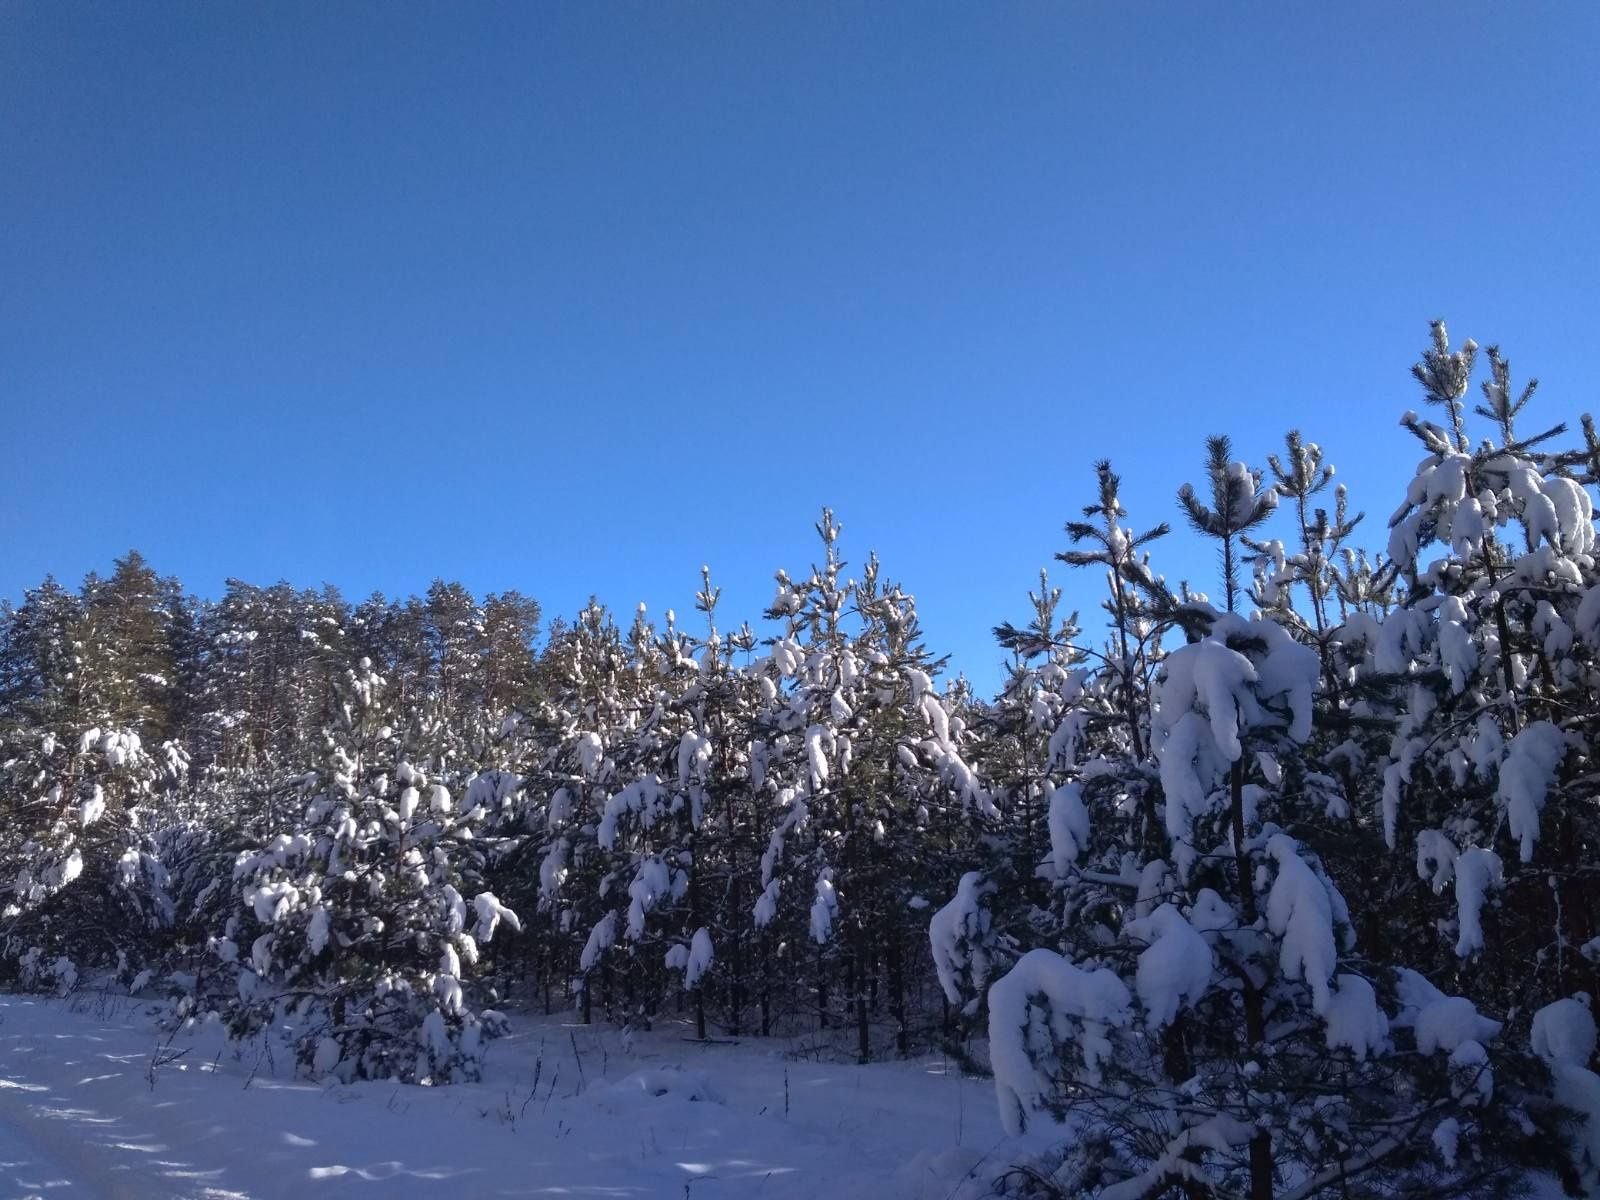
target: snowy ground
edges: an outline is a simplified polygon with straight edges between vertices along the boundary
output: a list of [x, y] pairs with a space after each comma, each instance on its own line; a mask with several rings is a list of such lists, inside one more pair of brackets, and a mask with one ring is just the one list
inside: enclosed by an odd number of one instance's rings
[[213, 1029], [165, 1044], [143, 1006], [125, 998], [81, 994], [67, 1001], [0, 995], [0, 1196], [68, 1200], [229, 1200], [240, 1197], [620, 1197], [875, 1200], [943, 1200], [959, 1188], [963, 1174], [1003, 1143], [991, 1084], [962, 1077], [940, 1058], [860, 1067], [822, 1061], [802, 1043], [747, 1039], [735, 1044], [692, 1044], [675, 1025], [626, 1042], [618, 1031], [542, 1019], [517, 1020], [511, 1035], [492, 1044], [484, 1082], [434, 1089], [380, 1083], [319, 1085], [295, 1077], [281, 1056], [274, 1067], [256, 1048], [240, 1054]]

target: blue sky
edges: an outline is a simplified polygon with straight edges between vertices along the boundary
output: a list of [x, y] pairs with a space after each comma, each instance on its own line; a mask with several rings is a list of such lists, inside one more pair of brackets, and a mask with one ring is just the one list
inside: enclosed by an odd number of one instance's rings
[[[986, 685], [998, 677], [988, 627], [1026, 614], [1025, 591], [1063, 543], [1060, 524], [1090, 497], [1091, 463], [1108, 455], [1124, 475], [1136, 524], [1176, 518], [1172, 496], [1217, 430], [1258, 462], [1292, 424], [1323, 444], [1380, 536], [1418, 453], [1395, 419], [1418, 401], [1406, 373], [1437, 314], [1541, 377], [1547, 416], [1570, 419], [1597, 397], [1585, 360], [1600, 311], [1600, 5], [486, 4], [33, 4], [0, 7], [0, 595], [14, 597], [49, 572], [73, 582], [132, 546], [203, 595], [228, 576], [404, 594], [444, 575], [480, 591], [518, 588], [567, 613], [593, 592], [615, 607], [688, 608], [702, 561], [724, 582], [728, 615], [758, 615], [775, 568], [805, 569], [821, 504], [838, 509], [850, 558], [873, 548], [918, 597], [930, 641]], [[1210, 558], [1176, 535], [1157, 566], [1209, 583]], [[1099, 581], [1074, 577], [1067, 596], [1088, 610]]]

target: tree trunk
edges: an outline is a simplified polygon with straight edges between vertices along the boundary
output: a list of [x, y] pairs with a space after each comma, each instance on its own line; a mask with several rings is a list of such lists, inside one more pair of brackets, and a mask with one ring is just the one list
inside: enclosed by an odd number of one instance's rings
[[896, 1039], [897, 1051], [901, 1057], [909, 1056], [909, 1037], [904, 992], [904, 984], [898, 940], [891, 940], [888, 955], [888, 963], [891, 1001], [891, 1012], [897, 1024]]
[[771, 1031], [771, 1010], [770, 979], [771, 975], [768, 940], [764, 930], [761, 936], [761, 989], [760, 1000], [761, 1022], [761, 1033], [763, 1037], [769, 1036]]
[[[1242, 759], [1233, 763], [1230, 773], [1230, 809], [1241, 900], [1245, 924], [1253, 926], [1258, 918], [1253, 876], [1245, 843], [1245, 825], [1242, 798], [1244, 767]], [[1271, 1200], [1273, 1193], [1273, 1179], [1270, 1132], [1263, 1130], [1251, 1139], [1249, 1146], [1251, 1200]], [[1247, 968], [1242, 988], [1248, 1043], [1246, 1054], [1257, 1052], [1265, 1040], [1263, 999], [1258, 989], [1250, 983]]]
[[854, 994], [858, 1040], [858, 1062], [863, 1065], [870, 1062], [870, 1035], [868, 1019], [868, 992], [866, 979], [868, 974], [865, 947], [865, 932], [858, 927], [855, 937], [857, 945], [853, 958]]

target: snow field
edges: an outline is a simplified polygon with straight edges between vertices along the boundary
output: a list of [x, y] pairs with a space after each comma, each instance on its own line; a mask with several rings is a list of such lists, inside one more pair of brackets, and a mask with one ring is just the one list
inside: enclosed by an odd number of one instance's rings
[[774, 1038], [697, 1045], [675, 1023], [631, 1035], [554, 1018], [513, 1018], [512, 1033], [490, 1044], [484, 1081], [431, 1089], [380, 1082], [323, 1085], [296, 1075], [286, 1048], [268, 1056], [261, 1041], [233, 1047], [215, 1026], [168, 1040], [136, 1000], [81, 992], [68, 1000], [0, 995], [0, 1197], [58, 1200], [254, 1200], [354, 1197], [724, 1197], [920, 1200], [957, 1193], [969, 1168], [1006, 1161], [990, 1082], [962, 1077], [941, 1058], [864, 1067], [817, 1061], [805, 1042]]

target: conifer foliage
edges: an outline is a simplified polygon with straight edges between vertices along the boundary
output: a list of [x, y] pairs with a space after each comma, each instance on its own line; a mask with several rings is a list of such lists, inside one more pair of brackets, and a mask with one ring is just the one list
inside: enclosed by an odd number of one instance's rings
[[1529, 1168], [1553, 1172], [1574, 1195], [1600, 1190], [1600, 1093], [1593, 1005], [1600, 979], [1600, 806], [1593, 760], [1600, 689], [1600, 579], [1591, 489], [1600, 484], [1600, 434], [1537, 420], [1536, 382], [1519, 383], [1500, 348], [1453, 342], [1439, 321], [1412, 372], [1424, 405], [1400, 421], [1423, 455], [1381, 534], [1351, 504], [1321, 446], [1295, 430], [1258, 469], [1218, 435], [1175, 501], [1189, 534], [1215, 550], [1215, 578], [1170, 585], [1156, 564], [1171, 529], [1124, 507], [1120, 477], [1103, 461], [1057, 558], [1099, 601], [1095, 620], [1066, 611], [1064, 581], [1041, 573], [1023, 624], [996, 627], [1006, 673], [994, 698], [979, 697], [925, 645], [914, 599], [872, 555], [852, 564], [837, 519], [823, 511], [815, 564], [778, 571], [762, 628], [731, 623], [704, 567], [691, 621], [638, 609], [624, 627], [598, 600], [541, 634], [539, 605], [515, 593], [480, 598], [448, 581], [400, 601], [230, 581], [220, 599], [193, 599], [133, 553], [74, 592], [49, 579], [0, 611], [0, 965], [8, 985], [56, 992], [115, 985], [160, 1003], [172, 1024], [222, 1019], [240, 1039], [286, 1040], [308, 1076], [443, 1083], [476, 1077], [509, 1005], [536, 1005], [635, 1028], [681, 1017], [697, 1038], [807, 1034], [816, 1050], [862, 1061], [941, 1045], [993, 1079], [1014, 1165], [970, 1187], [1034, 1197], [1488, 1196], [1513, 1193]]

